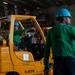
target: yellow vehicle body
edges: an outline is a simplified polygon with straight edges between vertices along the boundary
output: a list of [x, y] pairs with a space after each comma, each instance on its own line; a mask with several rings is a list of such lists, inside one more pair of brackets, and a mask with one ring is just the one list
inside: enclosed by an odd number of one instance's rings
[[[7, 45], [7, 42], [4, 38], [1, 45], [0, 46], [0, 75], [44, 75], [44, 66], [43, 59], [44, 61], [43, 57], [41, 60], [37, 61], [35, 61], [32, 53], [26, 50], [27, 51], [17, 51], [19, 50], [15, 51], [14, 52], [13, 39], [14, 26], [14, 22], [17, 21], [18, 21], [20, 25], [22, 28], [23, 29], [24, 29], [23, 25], [21, 23], [22, 20], [26, 20], [29, 19], [33, 20], [37, 27], [39, 32], [41, 33], [39, 34], [43, 36], [42, 37], [44, 43], [44, 45], [46, 40], [44, 34], [38, 22], [37, 21], [35, 16], [21, 15], [11, 15], [7, 18], [3, 19], [0, 20], [0, 22], [9, 21], [10, 21], [10, 26], [9, 35], [10, 33], [9, 38], [9, 43], [8, 41], [9, 45]], [[53, 72], [52, 68], [50, 71], [51, 75], [52, 75], [52, 70]]]

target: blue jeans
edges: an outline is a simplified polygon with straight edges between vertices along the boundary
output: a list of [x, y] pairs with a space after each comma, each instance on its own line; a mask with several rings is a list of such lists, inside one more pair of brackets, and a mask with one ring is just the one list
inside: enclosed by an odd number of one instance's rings
[[70, 57], [56, 57], [58, 58], [54, 58], [54, 63], [53, 72], [54, 70], [53, 75], [75, 75], [75, 59]]

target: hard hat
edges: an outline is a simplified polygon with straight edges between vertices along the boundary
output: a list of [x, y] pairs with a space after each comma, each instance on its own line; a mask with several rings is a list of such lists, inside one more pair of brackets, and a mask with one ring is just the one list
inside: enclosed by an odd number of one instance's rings
[[14, 24], [15, 26], [19, 26], [19, 24], [16, 20]]
[[63, 17], [67, 17], [72, 18], [72, 16], [69, 10], [65, 8], [61, 8], [56, 14], [56, 18]]

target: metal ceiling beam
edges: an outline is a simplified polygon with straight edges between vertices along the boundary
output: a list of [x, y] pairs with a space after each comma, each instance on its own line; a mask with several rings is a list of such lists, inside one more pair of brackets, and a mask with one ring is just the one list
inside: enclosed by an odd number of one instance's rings
[[35, 2], [44, 7], [48, 6], [42, 3], [37, 0], [32, 0]]
[[10, 0], [6, 0], [7, 3], [8, 1], [8, 5], [11, 4], [14, 6], [15, 5], [19, 7], [24, 8], [21, 6], [17, 4], [19, 3], [15, 3], [11, 0], [10, 2]]
[[21, 0], [18, 0], [18, 2], [22, 2], [21, 3], [31, 7], [32, 7], [34, 6], [30, 4], [25, 1]]

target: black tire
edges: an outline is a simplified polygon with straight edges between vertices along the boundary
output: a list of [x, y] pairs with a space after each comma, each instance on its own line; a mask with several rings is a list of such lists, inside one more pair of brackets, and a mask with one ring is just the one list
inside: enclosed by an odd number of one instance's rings
[[17, 72], [8, 72], [4, 75], [21, 75]]

